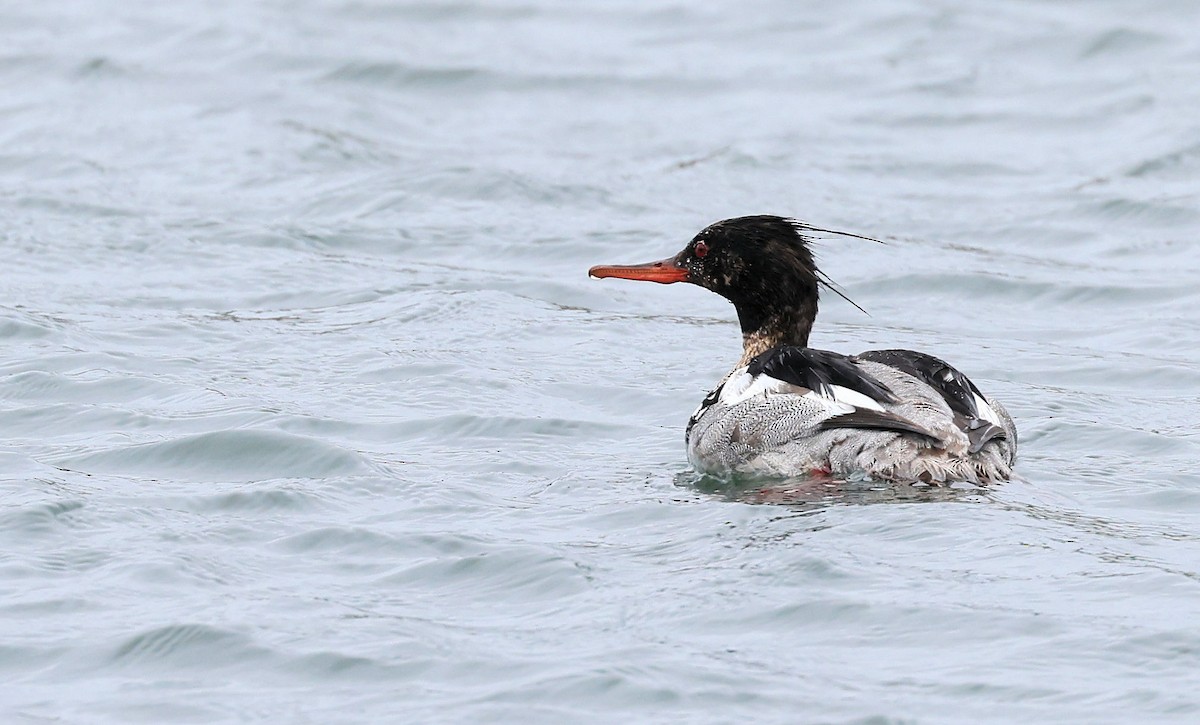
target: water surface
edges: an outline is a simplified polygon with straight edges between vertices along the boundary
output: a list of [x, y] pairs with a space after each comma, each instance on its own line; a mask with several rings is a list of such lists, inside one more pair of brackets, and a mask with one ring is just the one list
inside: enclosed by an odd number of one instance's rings
[[[1192, 722], [1200, 713], [1200, 480], [1196, 439], [1200, 175], [1200, 9], [1185, 1], [981, 4], [905, 0], [740, 4], [320, 1], [129, 3], [80, 1], [0, 8], [0, 234], [7, 264], [0, 280], [0, 703], [6, 722], [120, 722]], [[1020, 481], [986, 490], [731, 487], [690, 473], [681, 443], [686, 416], [739, 355], [732, 308], [703, 289], [587, 280], [589, 265], [663, 258], [716, 218], [770, 212], [883, 239], [887, 246], [830, 237], [819, 248], [826, 269], [870, 315], [827, 299], [812, 344], [846, 352], [903, 345], [945, 356], [1008, 406], [1022, 431]]]

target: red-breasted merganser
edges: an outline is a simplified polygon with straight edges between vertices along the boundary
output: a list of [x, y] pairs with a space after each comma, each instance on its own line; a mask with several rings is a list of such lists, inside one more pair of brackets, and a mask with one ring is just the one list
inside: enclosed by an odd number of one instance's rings
[[678, 255], [661, 261], [631, 266], [594, 266], [588, 273], [595, 278], [613, 277], [664, 283], [687, 282], [700, 285], [726, 298], [735, 305], [743, 336], [743, 355], [734, 368], [703, 401], [686, 425], [688, 460], [701, 472], [720, 474], [867, 476], [886, 481], [935, 483], [961, 481], [983, 483], [1008, 480], [1016, 457], [1017, 433], [1011, 417], [999, 403], [984, 395], [966, 376], [937, 357], [909, 350], [874, 350], [851, 356], [807, 347], [822, 285], [841, 295], [816, 265], [806, 233], [824, 231], [795, 220], [772, 216], [751, 216], [718, 221], [700, 232]]

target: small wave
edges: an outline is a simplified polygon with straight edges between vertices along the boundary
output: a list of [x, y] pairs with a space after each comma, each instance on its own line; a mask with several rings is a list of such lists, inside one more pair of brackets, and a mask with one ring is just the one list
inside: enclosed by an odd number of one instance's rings
[[54, 333], [54, 329], [43, 321], [35, 321], [24, 315], [19, 316], [14, 312], [5, 311], [0, 318], [0, 339], [15, 340], [27, 340], [47, 337]]
[[482, 596], [495, 600], [512, 600], [524, 602], [552, 599], [578, 594], [589, 589], [586, 572], [564, 557], [547, 554], [543, 548], [532, 546], [492, 547], [485, 552], [463, 556], [445, 556], [413, 565], [386, 576], [378, 584], [382, 586], [400, 586], [432, 589], [451, 594], [459, 592], [475, 597]]
[[1115, 28], [1102, 33], [1086, 45], [1080, 54], [1080, 59], [1089, 59], [1107, 56], [1117, 56], [1126, 61], [1128, 56], [1137, 52], [1152, 49], [1162, 44], [1166, 38], [1160, 34], [1124, 28]]
[[1111, 221], [1128, 221], [1143, 225], [1171, 226], [1193, 224], [1200, 219], [1200, 212], [1195, 207], [1193, 200], [1183, 197], [1176, 199], [1165, 198], [1142, 200], [1121, 197], [1089, 203], [1087, 214]]
[[463, 90], [543, 92], [552, 91], [583, 93], [607, 90], [637, 88], [646, 92], [680, 96], [713, 90], [728, 85], [729, 81], [669, 75], [624, 75], [617, 73], [510, 73], [468, 66], [429, 67], [397, 62], [350, 61], [325, 74], [320, 80], [329, 83], [348, 83], [407, 89], [428, 89], [458, 92]]
[[486, 78], [491, 75], [489, 71], [471, 68], [424, 68], [396, 62], [350, 62], [325, 75], [324, 81], [347, 82], [409, 87], [414, 86], [456, 86]]
[[481, 439], [510, 441], [514, 438], [542, 437], [576, 439], [607, 440], [621, 437], [619, 433], [629, 428], [625, 426], [591, 421], [550, 417], [530, 417], [495, 415], [478, 415], [458, 413], [404, 421], [392, 427], [406, 438], [446, 440]]
[[253, 660], [261, 660], [267, 655], [267, 651], [255, 645], [249, 637], [237, 632], [201, 624], [177, 624], [152, 629], [133, 636], [116, 647], [109, 657], [110, 663], [118, 665], [154, 665], [168, 663], [178, 667], [192, 667], [206, 670], [223, 665], [242, 666]]
[[320, 500], [311, 493], [274, 485], [267, 488], [243, 491], [236, 491], [210, 496], [196, 497], [189, 500], [188, 505], [189, 510], [200, 512], [254, 512], [277, 511], [295, 511], [310, 508]]
[[372, 658], [325, 651], [295, 656], [286, 667], [305, 676], [316, 679], [331, 678], [343, 678], [356, 682], [364, 679], [380, 679], [393, 680], [398, 676], [409, 676], [428, 667], [429, 663], [421, 661], [406, 661], [398, 664], [384, 663]]
[[870, 286], [872, 294], [891, 293], [901, 294], [908, 298], [920, 293], [926, 300], [941, 291], [948, 295], [960, 295], [967, 290], [974, 299], [994, 299], [1012, 304], [1029, 303], [1040, 300], [1084, 305], [1125, 307], [1152, 302], [1175, 303], [1181, 296], [1191, 293], [1195, 286], [1189, 283], [1167, 284], [1153, 284], [1136, 282], [1105, 284], [1095, 280], [1095, 275], [1089, 280], [1069, 281], [1045, 279], [1016, 278], [980, 273], [961, 274], [924, 273], [887, 276], [872, 280]]
[[85, 502], [78, 500], [62, 500], [48, 503], [38, 503], [9, 508], [0, 515], [0, 527], [7, 531], [21, 531], [27, 535], [37, 533], [46, 533], [66, 524], [71, 513], [83, 508]]
[[223, 480], [263, 480], [285, 478], [315, 478], [363, 473], [369, 470], [369, 462], [361, 455], [319, 440], [281, 432], [243, 429], [211, 432], [158, 442], [105, 450], [58, 460], [58, 464], [69, 468], [153, 479], [178, 479], [200, 481]]
[[180, 387], [151, 377], [121, 374], [101, 369], [70, 374], [32, 370], [17, 372], [2, 378], [3, 388], [0, 397], [11, 399], [36, 401], [43, 404], [52, 402], [71, 403], [93, 403], [110, 404], [116, 401], [127, 401], [150, 397], [168, 397], [179, 392]]
[[1200, 171], [1200, 143], [1193, 143], [1172, 151], [1146, 159], [1136, 164], [1124, 174], [1129, 177], [1136, 178], [1172, 179], [1192, 181]]
[[74, 70], [73, 74], [77, 79], [100, 78], [123, 78], [130, 75], [129, 69], [112, 58], [104, 56], [96, 56], [78, 65]]
[[362, 527], [348, 527], [336, 526], [307, 531], [286, 537], [275, 543], [285, 550], [296, 553], [330, 552], [344, 554], [353, 554], [378, 555], [388, 551], [401, 555], [412, 552], [404, 540]]

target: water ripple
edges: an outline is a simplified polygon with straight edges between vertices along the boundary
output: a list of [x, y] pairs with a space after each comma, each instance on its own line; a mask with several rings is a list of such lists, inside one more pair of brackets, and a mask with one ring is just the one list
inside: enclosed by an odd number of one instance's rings
[[319, 478], [328, 476], [361, 474], [369, 470], [369, 464], [361, 455], [320, 440], [282, 432], [247, 429], [208, 432], [155, 443], [147, 443], [66, 457], [56, 460], [56, 465], [91, 472], [150, 478], [170, 478], [199, 481], [214, 480], [242, 480], [251, 481], [280, 478]]
[[[1177, 722], [1197, 719], [1200, 484], [1196, 431], [1200, 212], [1197, 204], [1200, 5], [1174, 0], [1127, 4], [869, 2], [744, 4], [525, 0], [303, 0], [281, 3], [0, 3], [0, 229], [6, 268], [0, 279], [0, 722], [791, 722]], [[728, 302], [697, 287], [590, 282], [589, 265], [664, 258], [720, 217], [779, 212], [888, 242], [820, 239], [821, 264], [870, 314], [824, 299], [813, 345], [842, 351], [907, 346], [949, 359], [1008, 405], [1022, 433], [1018, 480], [984, 489], [877, 485], [866, 481], [720, 481], [689, 472], [681, 434], [688, 414], [740, 355], [738, 322]]]
[[165, 665], [186, 669], [229, 668], [241, 669], [270, 658], [268, 651], [254, 644], [249, 636], [227, 629], [199, 624], [177, 624], [149, 629], [130, 637], [114, 648], [109, 657], [110, 664], [121, 667], [161, 667]]

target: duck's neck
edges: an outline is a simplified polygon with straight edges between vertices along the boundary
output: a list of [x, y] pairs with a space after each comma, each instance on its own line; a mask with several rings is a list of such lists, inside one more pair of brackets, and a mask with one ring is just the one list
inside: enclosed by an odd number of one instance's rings
[[739, 308], [739, 319], [741, 323], [743, 335], [743, 354], [736, 367], [747, 365], [752, 358], [772, 348], [783, 345], [803, 347], [807, 347], [810, 333], [816, 313], [816, 300], [791, 307], [775, 309], [765, 316], [750, 315], [744, 314]]

